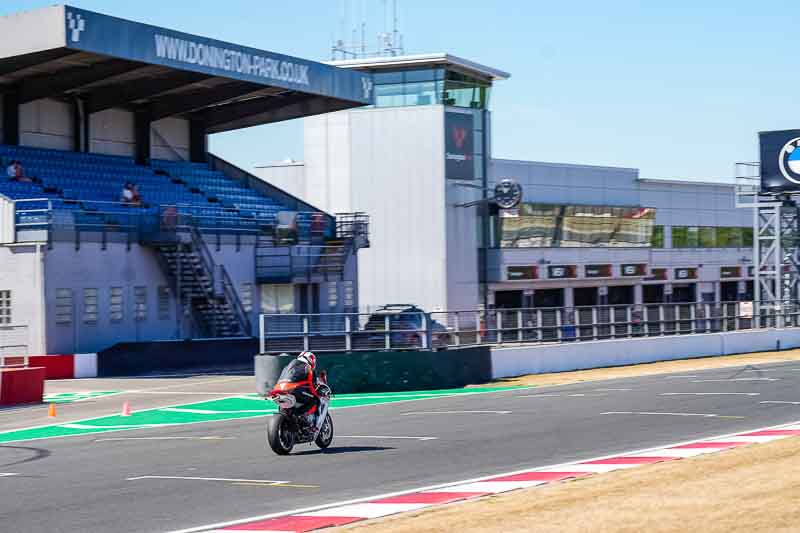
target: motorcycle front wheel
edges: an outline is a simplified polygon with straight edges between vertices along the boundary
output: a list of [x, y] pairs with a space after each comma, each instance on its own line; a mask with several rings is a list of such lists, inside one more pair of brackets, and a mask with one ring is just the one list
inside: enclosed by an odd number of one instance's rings
[[319, 448], [324, 450], [329, 447], [333, 439], [334, 434], [334, 430], [331, 415], [327, 412], [325, 421], [315, 441], [315, 443]]
[[293, 448], [296, 438], [293, 424], [289, 418], [282, 413], [278, 413], [270, 417], [267, 426], [267, 440], [272, 450], [279, 455], [288, 455]]

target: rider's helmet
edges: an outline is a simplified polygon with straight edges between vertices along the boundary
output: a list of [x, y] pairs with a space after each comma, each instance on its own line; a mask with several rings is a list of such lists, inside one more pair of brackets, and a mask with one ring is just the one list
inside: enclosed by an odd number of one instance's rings
[[311, 366], [312, 371], [316, 366], [316, 357], [314, 353], [308, 351], [304, 351], [298, 356], [298, 360], [306, 363]]

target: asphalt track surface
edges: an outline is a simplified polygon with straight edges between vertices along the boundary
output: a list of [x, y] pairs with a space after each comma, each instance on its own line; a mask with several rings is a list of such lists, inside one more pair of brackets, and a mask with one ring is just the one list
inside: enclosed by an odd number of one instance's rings
[[[610, 380], [345, 409], [333, 413], [337, 436], [329, 452], [323, 453], [307, 445], [297, 447], [292, 457], [276, 457], [266, 446], [264, 434], [265, 418], [238, 420], [22, 442], [0, 445], [0, 473], [14, 473], [0, 478], [0, 532], [164, 532], [460, 480], [507, 471], [554, 464], [800, 420], [800, 362], [784, 363]], [[0, 413], [0, 417], [19, 417], [18, 412]], [[424, 440], [384, 437], [436, 437]], [[277, 487], [265, 481], [288, 481]]]

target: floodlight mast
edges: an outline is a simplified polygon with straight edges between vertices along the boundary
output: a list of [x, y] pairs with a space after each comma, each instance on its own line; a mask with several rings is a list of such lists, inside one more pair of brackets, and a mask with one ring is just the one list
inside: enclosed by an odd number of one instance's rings
[[[761, 326], [761, 311], [768, 311], [766, 326], [784, 327], [787, 315], [791, 319], [793, 313], [785, 314], [787, 308], [798, 304], [800, 284], [800, 212], [798, 208], [799, 191], [762, 191], [760, 175], [760, 164], [756, 162], [736, 163], [736, 208], [753, 208], [753, 236], [752, 253], [754, 296], [754, 317], [757, 327]], [[770, 323], [769, 316], [774, 314], [774, 323]]]

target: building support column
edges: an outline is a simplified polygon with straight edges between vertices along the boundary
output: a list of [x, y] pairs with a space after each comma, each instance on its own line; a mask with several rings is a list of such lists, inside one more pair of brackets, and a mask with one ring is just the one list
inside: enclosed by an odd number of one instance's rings
[[20, 141], [20, 115], [19, 92], [7, 92], [2, 96], [3, 116], [3, 144], [18, 146]]
[[207, 163], [208, 141], [208, 137], [205, 125], [201, 120], [195, 119], [189, 120], [189, 143], [190, 161], [194, 162], [203, 163]]
[[634, 296], [633, 301], [634, 305], [643, 305], [643, 284], [639, 283], [635, 285], [633, 290]]
[[135, 160], [136, 164], [145, 165], [149, 162], [151, 155], [151, 125], [152, 121], [148, 109], [140, 109], [135, 111], [134, 118], [135, 152]]

